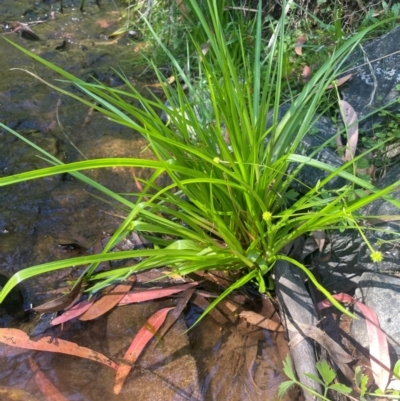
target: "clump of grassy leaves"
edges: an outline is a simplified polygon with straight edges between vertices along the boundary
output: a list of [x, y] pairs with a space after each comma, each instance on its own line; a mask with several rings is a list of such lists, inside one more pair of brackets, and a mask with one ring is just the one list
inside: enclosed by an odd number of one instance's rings
[[[138, 271], [167, 266], [173, 274], [186, 275], [202, 270], [220, 270], [239, 278], [211, 304], [210, 309], [232, 291], [253, 281], [262, 293], [272, 289], [271, 269], [278, 260], [286, 260], [298, 266], [332, 303], [344, 312], [348, 313], [318, 282], [305, 266], [285, 254], [284, 249], [300, 236], [314, 231], [336, 228], [347, 222], [347, 226], [358, 229], [358, 209], [381, 196], [396, 204], [388, 195], [399, 183], [380, 190], [345, 170], [353, 161], [337, 169], [296, 152], [303, 138], [311, 129], [317, 117], [316, 112], [326, 89], [335, 79], [345, 58], [374, 26], [349, 38], [339, 46], [293, 100], [287, 112], [279, 121], [278, 110], [282, 100], [283, 63], [285, 43], [285, 12], [280, 20], [269, 43], [264, 43], [261, 38], [262, 24], [261, 11], [249, 26], [238, 13], [224, 14], [224, 1], [206, 0], [201, 8], [196, 0], [187, 0], [193, 27], [193, 44], [196, 49], [198, 78], [193, 80], [159, 39], [159, 44], [167, 55], [176, 74], [176, 87], [169, 85], [159, 71], [158, 76], [172, 109], [153, 96], [144, 96], [126, 80], [127, 89], [108, 88], [101, 84], [84, 82], [32, 53], [14, 44], [27, 54], [48, 66], [80, 89], [84, 97], [57, 89], [98, 110], [113, 121], [128, 126], [147, 138], [156, 160], [128, 158], [98, 159], [65, 164], [38, 148], [53, 166], [0, 179], [0, 186], [66, 172], [98, 189], [126, 207], [128, 215], [100, 255], [86, 256], [29, 267], [15, 274], [0, 293], [0, 302], [18, 282], [40, 274], [68, 267], [89, 264], [84, 273], [89, 284], [87, 291], [95, 292], [112, 282], [122, 280]], [[120, 166], [152, 169], [153, 173], [134, 203], [84, 176], [82, 170]], [[330, 174], [302, 196], [294, 197], [290, 185], [305, 164]], [[109, 250], [133, 229], [146, 236], [155, 244], [155, 248], [114, 253]], [[139, 263], [109, 271], [96, 272], [99, 261], [138, 258], [143, 258]], [[349, 184], [337, 191], [326, 191], [323, 186], [337, 175], [344, 177]], [[163, 188], [157, 187], [157, 177], [168, 174], [171, 184]], [[202, 82], [202, 90], [208, 94], [206, 102], [200, 101], [196, 81]], [[171, 123], [165, 125], [160, 117], [162, 112], [168, 114]], [[298, 168], [288, 176], [289, 163], [296, 163]], [[26, 142], [18, 133], [0, 124]], [[268, 125], [267, 120], [269, 110], [273, 110]], [[207, 52], [200, 46], [207, 42]]]

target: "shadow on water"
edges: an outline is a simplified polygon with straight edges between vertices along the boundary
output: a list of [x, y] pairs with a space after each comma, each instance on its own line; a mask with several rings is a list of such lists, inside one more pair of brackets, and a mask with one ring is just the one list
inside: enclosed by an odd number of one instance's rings
[[[177, 321], [157, 347], [143, 355], [131, 373], [120, 395], [112, 394], [115, 371], [91, 361], [65, 355], [23, 350], [0, 344], [0, 394], [11, 394], [9, 388], [22, 390], [39, 400], [44, 399], [35, 382], [28, 360], [30, 355], [67, 400], [229, 400], [276, 400], [277, 387], [283, 379], [282, 366], [275, 340], [269, 332], [249, 326], [237, 318], [223, 327], [210, 316], [186, 335], [187, 324], [183, 318]], [[0, 273], [8, 277], [23, 268], [45, 262], [84, 254], [103, 233], [112, 233], [120, 223], [123, 212], [93, 196], [94, 190], [67, 176], [61, 175], [2, 188], [0, 194]], [[90, 114], [88, 108], [58, 93], [19, 69], [26, 69], [53, 83], [56, 76], [0, 39], [0, 120], [65, 162], [102, 157], [150, 157], [145, 141], [136, 133], [122, 126], [117, 126], [97, 113]], [[101, 7], [97, 7], [94, 1], [87, 1], [85, 14], [79, 11], [80, 0], [64, 0], [64, 13], [59, 13], [59, 3], [54, 1], [3, 0], [0, 4], [0, 13], [5, 21], [3, 33], [11, 31], [15, 23], [52, 19], [31, 28], [41, 41], [31, 41], [19, 32], [8, 33], [8, 37], [79, 77], [86, 79], [93, 77], [109, 85], [121, 85], [120, 81], [112, 68], [120, 67], [137, 87], [141, 84], [135, 80], [137, 72], [131, 67], [135, 43], [125, 37], [111, 43], [106, 36], [118, 28], [120, 15], [111, 1], [103, 0]], [[47, 334], [71, 341], [103, 353], [117, 362], [121, 360], [133, 337], [151, 314], [175, 300], [117, 307], [107, 315], [88, 323], [74, 320], [61, 328], [50, 328]], [[47, 166], [46, 162], [37, 157], [37, 152], [7, 132], [0, 130], [0, 177]], [[77, 272], [72, 268], [30, 280], [21, 287], [26, 303], [41, 304], [47, 294], [76, 276]], [[116, 192], [137, 192], [133, 176], [145, 178], [149, 172], [115, 168], [86, 172], [89, 176]], [[22, 303], [21, 293], [15, 292], [2, 308], [1, 327], [17, 327], [29, 332], [34, 324], [32, 316], [19, 319], [12, 307]], [[25, 394], [16, 399], [30, 400]]]

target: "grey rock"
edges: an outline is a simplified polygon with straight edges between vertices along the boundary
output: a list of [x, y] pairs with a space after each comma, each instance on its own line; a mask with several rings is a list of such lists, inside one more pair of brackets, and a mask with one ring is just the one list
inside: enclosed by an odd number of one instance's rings
[[[370, 257], [370, 251], [364, 240], [360, 236], [357, 230], [336, 231], [331, 234], [330, 242], [325, 249], [325, 253], [330, 255], [329, 261], [319, 262], [320, 273], [323, 278], [323, 284], [332, 291], [348, 291], [356, 287], [361, 273], [366, 271], [377, 272], [389, 272], [400, 271], [400, 256], [399, 245], [400, 221], [386, 221], [391, 216], [400, 216], [400, 211], [398, 207], [387, 199], [380, 198], [366, 206], [361, 212], [362, 215], [371, 217], [376, 216], [374, 220], [366, 220], [365, 225], [371, 229], [362, 228], [373, 248], [383, 253], [384, 260], [378, 264], [373, 262]], [[391, 170], [378, 184], [377, 188], [384, 188], [394, 183], [400, 179], [400, 165], [395, 165]], [[400, 201], [400, 188], [398, 186], [390, 195], [395, 199]]]
[[[373, 126], [373, 124], [382, 122], [382, 119], [376, 114], [365, 118], [370, 114], [385, 105], [387, 105], [398, 99], [399, 93], [397, 86], [400, 82], [400, 27], [397, 27], [389, 33], [357, 49], [347, 60], [345, 69], [348, 70], [343, 74], [354, 73], [353, 78], [342, 88], [343, 99], [352, 105], [356, 112], [360, 121], [359, 127], [369, 131]], [[400, 111], [398, 101], [390, 107], [390, 111]]]
[[[397, 317], [400, 306], [400, 278], [398, 277], [375, 273], [363, 273], [359, 283], [359, 289], [356, 290], [356, 298], [372, 309], [377, 315], [382, 330], [386, 333], [389, 343], [392, 345], [398, 356], [400, 356], [400, 321]], [[359, 319], [353, 320], [351, 330], [351, 334], [355, 340], [359, 342], [363, 347], [368, 347], [369, 343], [365, 320], [356, 306], [355, 310], [358, 315], [360, 313]]]

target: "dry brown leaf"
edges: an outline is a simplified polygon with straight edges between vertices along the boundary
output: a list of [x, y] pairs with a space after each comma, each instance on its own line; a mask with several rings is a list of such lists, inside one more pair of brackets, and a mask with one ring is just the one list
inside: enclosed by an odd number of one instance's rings
[[347, 102], [343, 100], [339, 100], [339, 105], [342, 118], [347, 129], [348, 138], [346, 148], [345, 155], [342, 157], [343, 161], [350, 161], [354, 156], [357, 148], [358, 138], [358, 118], [356, 113], [353, 107]]
[[299, 38], [298, 36], [295, 46], [295, 53], [300, 56], [302, 55], [302, 48], [305, 42], [306, 42], [306, 38], [302, 36], [300, 36]]
[[[342, 85], [346, 82], [351, 78], [353, 74], [349, 74], [347, 75], [337, 79], [335, 83], [336, 88]], [[327, 89], [331, 89], [335, 86], [333, 84], [327, 86]]]
[[325, 243], [325, 231], [321, 230], [317, 230], [312, 232], [312, 235], [317, 245], [320, 252], [322, 253]]
[[276, 322], [261, 315], [257, 313], [250, 311], [243, 311], [238, 315], [242, 318], [246, 319], [247, 322], [253, 325], [255, 325], [261, 328], [271, 331], [283, 332], [284, 330], [283, 326], [278, 322]]
[[[347, 354], [342, 347], [331, 338], [324, 332], [320, 329], [314, 326], [302, 323], [296, 322], [296, 326], [298, 326], [302, 330], [302, 334], [306, 337], [311, 338], [327, 350], [330, 355], [335, 362], [340, 363], [349, 363], [353, 361], [351, 355]], [[292, 348], [300, 341], [304, 338], [300, 333], [300, 337], [296, 339], [297, 335], [289, 342], [289, 346]]]
[[[209, 314], [215, 321], [221, 325], [227, 324], [228, 320], [217, 308], [214, 308], [210, 310]], [[198, 294], [197, 293], [192, 301], [192, 302], [196, 305], [205, 310], [210, 304], [207, 300]]]

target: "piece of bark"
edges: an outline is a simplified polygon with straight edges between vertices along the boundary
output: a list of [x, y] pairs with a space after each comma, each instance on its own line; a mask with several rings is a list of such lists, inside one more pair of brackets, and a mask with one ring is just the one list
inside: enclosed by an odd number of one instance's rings
[[[282, 321], [287, 329], [289, 341], [303, 332], [298, 323], [310, 325], [316, 325], [317, 319], [315, 308], [304, 285], [302, 274], [298, 268], [285, 261], [278, 261], [275, 265], [274, 269], [275, 277], [275, 287], [281, 309], [282, 316]], [[321, 394], [322, 390], [320, 384], [306, 376], [305, 373], [310, 373], [318, 377], [319, 375], [316, 367], [316, 363], [314, 346], [311, 340], [305, 337], [302, 341], [298, 342], [290, 351], [291, 356], [298, 376], [301, 383]], [[314, 401], [315, 397], [305, 391], [304, 396], [306, 401]]]

